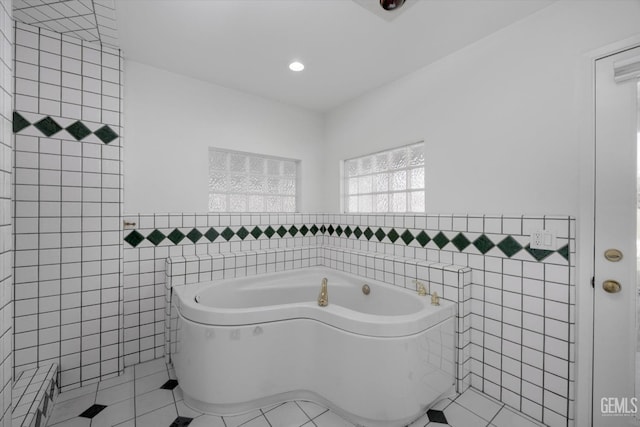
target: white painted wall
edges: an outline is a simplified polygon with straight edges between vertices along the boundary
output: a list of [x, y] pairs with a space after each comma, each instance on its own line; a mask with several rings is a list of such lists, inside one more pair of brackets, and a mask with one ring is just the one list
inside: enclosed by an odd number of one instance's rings
[[132, 61], [125, 61], [125, 85], [124, 125], [126, 142], [124, 166], [125, 187], [124, 198], [124, 210], [128, 213], [185, 212], [206, 212], [208, 208], [208, 146], [301, 159], [301, 211], [323, 211], [322, 200], [323, 171], [322, 166], [323, 117], [319, 114], [186, 77]]
[[590, 101], [584, 94], [588, 72], [584, 58], [588, 51], [640, 33], [640, 0], [613, 1], [561, 1], [440, 61], [337, 108], [328, 114], [326, 131], [327, 159], [325, 181], [327, 185], [325, 210], [339, 212], [339, 162], [343, 159], [425, 139], [427, 156], [427, 213], [578, 214], [579, 166], [580, 129], [585, 100]]

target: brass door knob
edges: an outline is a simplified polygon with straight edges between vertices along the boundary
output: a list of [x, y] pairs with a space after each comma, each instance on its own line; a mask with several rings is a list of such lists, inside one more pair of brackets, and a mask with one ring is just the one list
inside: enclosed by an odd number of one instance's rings
[[621, 288], [621, 286], [619, 282], [612, 280], [607, 280], [603, 282], [602, 286], [605, 291], [609, 293], [615, 293], [620, 292]]

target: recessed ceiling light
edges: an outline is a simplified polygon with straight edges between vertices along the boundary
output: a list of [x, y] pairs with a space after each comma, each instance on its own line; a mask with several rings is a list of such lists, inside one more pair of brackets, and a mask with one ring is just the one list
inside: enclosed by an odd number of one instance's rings
[[290, 71], [291, 70], [297, 72], [304, 70], [304, 64], [301, 63], [297, 61], [295, 61], [289, 64]]

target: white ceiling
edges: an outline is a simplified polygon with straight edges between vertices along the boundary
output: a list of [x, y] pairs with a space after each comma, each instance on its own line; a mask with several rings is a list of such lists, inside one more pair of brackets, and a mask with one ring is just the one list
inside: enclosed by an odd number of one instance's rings
[[[206, 81], [321, 112], [329, 110], [368, 91], [425, 66], [551, 4], [552, 0], [406, 0], [415, 3], [389, 22], [354, 1], [341, 0], [115, 0], [120, 46], [126, 58]], [[297, 74], [290, 71], [287, 66], [293, 59], [305, 63], [306, 69]]]

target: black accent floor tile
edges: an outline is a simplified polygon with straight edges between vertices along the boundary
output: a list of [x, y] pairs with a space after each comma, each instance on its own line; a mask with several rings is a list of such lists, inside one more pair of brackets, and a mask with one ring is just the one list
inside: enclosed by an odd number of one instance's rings
[[161, 389], [172, 390], [178, 386], [178, 381], [175, 379], [171, 379], [167, 381], [160, 387]]
[[94, 404], [78, 416], [81, 417], [92, 419], [93, 418], [108, 406], [103, 405], [95, 404]]
[[448, 422], [445, 415], [443, 411], [431, 409], [427, 411], [427, 415], [431, 423], [432, 422], [437, 423], [448, 424]]
[[193, 418], [179, 416], [171, 423], [170, 427], [185, 427], [189, 425], [192, 422]]

